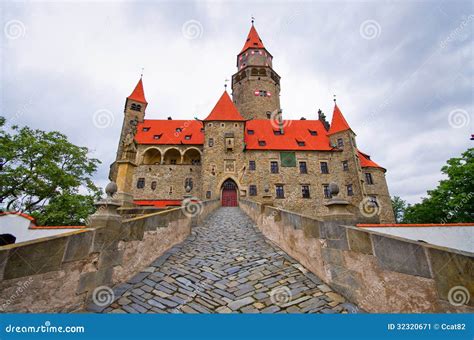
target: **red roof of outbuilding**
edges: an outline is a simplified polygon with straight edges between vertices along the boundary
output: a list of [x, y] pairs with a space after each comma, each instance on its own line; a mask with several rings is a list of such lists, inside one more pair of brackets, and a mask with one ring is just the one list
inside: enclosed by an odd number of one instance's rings
[[144, 122], [138, 124], [135, 139], [138, 144], [185, 144], [198, 145], [204, 143], [204, 135], [202, 129], [203, 127], [202, 122], [195, 120], [144, 120]]
[[141, 77], [131, 95], [127, 98], [129, 99], [143, 103], [147, 104], [147, 102], [145, 98], [142, 79]]
[[157, 207], [176, 206], [180, 206], [181, 204], [181, 200], [135, 200], [134, 203], [141, 206], [153, 206]]
[[332, 119], [330, 127], [328, 134], [332, 134], [343, 131], [351, 129], [349, 125], [345, 119], [342, 113], [336, 104], [334, 108]]
[[[245, 137], [246, 149], [263, 150], [313, 150], [328, 151], [332, 150], [326, 131], [320, 120], [291, 120], [283, 121], [284, 130], [284, 134], [278, 134], [279, 128], [278, 123], [273, 120], [267, 119], [261, 120], [253, 120], [247, 121], [246, 126]], [[253, 130], [253, 134], [249, 134], [248, 130]], [[259, 142], [265, 142], [261, 146]]]
[[361, 167], [370, 167], [379, 168], [385, 170], [385, 169], [370, 159], [370, 156], [364, 153], [359, 150], [357, 150], [360, 163]]
[[225, 90], [220, 98], [211, 112], [205, 120], [206, 121], [244, 121], [244, 119], [239, 112], [226, 91]]
[[258, 34], [253, 24], [252, 25], [248, 35], [247, 39], [241, 52], [241, 53], [250, 48], [264, 48], [264, 47], [263, 43]]

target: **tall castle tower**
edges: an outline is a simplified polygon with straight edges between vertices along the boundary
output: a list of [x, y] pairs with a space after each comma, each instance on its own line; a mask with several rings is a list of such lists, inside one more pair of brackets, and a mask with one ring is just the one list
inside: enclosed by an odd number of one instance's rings
[[232, 94], [236, 107], [245, 119], [268, 119], [280, 110], [280, 76], [272, 69], [272, 56], [265, 48], [252, 22], [252, 26], [242, 50], [237, 57], [237, 71], [232, 77]]

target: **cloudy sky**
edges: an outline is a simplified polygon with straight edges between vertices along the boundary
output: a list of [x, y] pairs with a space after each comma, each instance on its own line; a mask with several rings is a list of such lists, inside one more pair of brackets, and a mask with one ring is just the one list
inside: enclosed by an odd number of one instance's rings
[[200, 1], [129, 1], [1, 2], [1, 112], [10, 122], [46, 130], [59, 130], [68, 136], [73, 143], [91, 148], [91, 156], [101, 159], [102, 164], [96, 176], [97, 185], [106, 186], [109, 165], [114, 158], [123, 117], [124, 100], [134, 88], [143, 67], [145, 91], [148, 102], [147, 118], [163, 119], [170, 116], [176, 119], [204, 118], [210, 111], [222, 92], [224, 81], [236, 71], [236, 55], [242, 47], [250, 26], [251, 15], [256, 18], [255, 25], [265, 45], [274, 57], [274, 68], [282, 77], [281, 101], [285, 119], [316, 118], [319, 107], [331, 118], [334, 94], [343, 113], [357, 135], [359, 147], [386, 168], [390, 193], [415, 203], [441, 179], [440, 169], [446, 161], [474, 144], [468, 139], [474, 131], [473, 102], [474, 46], [473, 41], [474, 11], [472, 1], [335, 1], [276, 2], [255, 0], [210, 2]]

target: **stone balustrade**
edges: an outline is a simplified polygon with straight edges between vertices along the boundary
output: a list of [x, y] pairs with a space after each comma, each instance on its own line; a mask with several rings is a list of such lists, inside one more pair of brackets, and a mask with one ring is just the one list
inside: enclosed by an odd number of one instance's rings
[[[392, 236], [355, 227], [353, 221], [332, 216], [319, 220], [248, 200], [240, 200], [240, 206], [255, 222], [264, 235], [338, 292], [367, 312], [387, 313], [406, 312], [457, 312], [472, 313], [474, 309], [474, 267], [473, 254]], [[459, 304], [460, 299], [470, 295], [467, 304]]]
[[125, 220], [116, 212], [116, 207], [107, 206], [111, 211], [100, 212], [91, 216], [89, 228], [42, 239], [0, 247], [0, 312], [71, 312], [84, 310], [96, 288], [102, 286], [112, 287], [128, 279], [138, 272], [144, 269], [154, 260], [171, 247], [183, 241], [190, 233], [192, 226], [221, 204], [218, 200], [199, 202], [198, 211], [202, 213], [191, 218], [182, 208], [170, 209]]

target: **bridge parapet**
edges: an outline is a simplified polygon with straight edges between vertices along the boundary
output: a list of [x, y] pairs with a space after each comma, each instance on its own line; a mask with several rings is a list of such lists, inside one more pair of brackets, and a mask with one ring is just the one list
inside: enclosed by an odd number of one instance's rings
[[198, 213], [191, 215], [180, 207], [123, 220], [112, 207], [108, 214], [101, 211], [91, 216], [88, 228], [51, 237], [0, 247], [0, 312], [71, 312], [84, 310], [96, 289], [102, 286], [109, 288], [130, 278], [138, 272], [145, 270], [151, 262], [175, 245], [181, 242], [190, 234], [192, 225], [219, 206], [219, 200], [198, 202]]
[[[331, 287], [364, 310], [370, 312], [384, 313], [427, 312], [451, 312], [470, 313], [474, 312], [474, 284], [472, 280], [474, 276], [474, 254], [454, 249], [446, 248], [380, 233], [356, 227], [355, 221], [350, 218], [334, 218], [330, 216], [323, 219], [317, 219], [248, 200], [240, 199], [240, 206], [255, 222], [263, 234]], [[459, 303], [459, 293], [465, 296], [463, 303]]]

